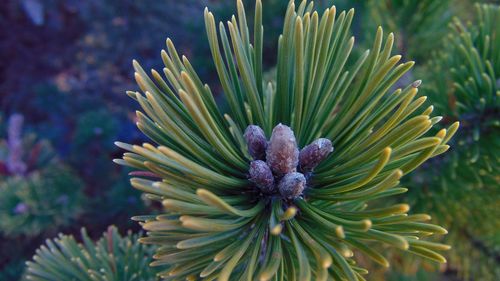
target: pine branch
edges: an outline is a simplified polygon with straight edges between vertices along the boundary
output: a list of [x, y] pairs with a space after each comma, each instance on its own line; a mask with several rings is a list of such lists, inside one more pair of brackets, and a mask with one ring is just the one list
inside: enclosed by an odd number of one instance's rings
[[256, 0], [254, 36], [249, 34], [242, 1], [237, 1], [238, 15], [217, 29], [213, 14], [206, 9], [204, 15], [211, 52], [230, 110], [225, 115], [217, 108], [210, 88], [199, 79], [186, 57], [179, 55], [171, 41], [167, 39], [167, 50], [162, 52], [165, 77], [152, 69], [150, 76], [134, 61], [135, 77], [141, 91], [127, 93], [140, 104], [142, 111], [137, 113], [138, 127], [154, 144], [133, 145], [117, 142], [118, 146], [127, 151], [117, 163], [160, 176], [162, 180], [139, 176], [131, 178], [132, 185], [165, 206], [164, 214], [135, 217], [149, 234], [141, 242], [161, 246], [152, 265], [162, 267], [160, 274], [165, 280], [198, 279], [217, 280], [296, 280], [363, 280], [367, 270], [356, 265], [355, 249], [383, 266], [390, 265], [380, 252], [379, 245], [387, 245], [441, 263], [446, 260], [439, 252], [450, 246], [423, 240], [429, 234], [447, 234], [442, 227], [426, 223], [428, 216], [408, 215], [408, 204], [388, 205], [386, 199], [408, 191], [399, 183], [402, 176], [409, 173], [430, 158], [444, 152], [458, 124], [433, 134], [429, 132], [441, 118], [431, 116], [433, 107], [422, 107], [426, 97], [417, 96], [419, 81], [390, 93], [392, 86], [413, 66], [414, 62], [400, 62], [401, 56], [392, 54], [394, 35], [384, 37], [382, 29], [378, 28], [372, 48], [358, 57], [349, 57], [355, 41], [349, 30], [355, 11], [339, 11], [333, 6], [322, 12], [315, 11], [312, 2], [302, 1], [296, 5], [291, 0], [285, 16], [283, 34], [279, 37], [275, 81], [263, 86], [262, 76], [262, 9], [261, 0]]

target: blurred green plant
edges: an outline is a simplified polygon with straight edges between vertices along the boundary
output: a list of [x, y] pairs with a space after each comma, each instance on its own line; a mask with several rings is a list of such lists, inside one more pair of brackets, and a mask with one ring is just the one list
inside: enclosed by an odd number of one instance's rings
[[83, 149], [91, 143], [98, 141], [100, 142], [103, 150], [110, 150], [113, 146], [113, 137], [117, 135], [119, 127], [116, 120], [110, 117], [111, 114], [102, 109], [100, 110], [91, 110], [80, 115], [77, 122], [74, 134], [75, 144], [75, 149]]
[[[398, 64], [402, 56], [391, 56], [394, 38], [390, 33], [384, 43], [382, 29], [378, 30], [371, 50], [354, 59], [354, 65], [345, 65], [355, 41], [349, 32], [354, 10], [339, 13], [332, 7], [319, 14], [310, 2], [290, 3], [285, 17], [283, 33], [279, 39], [275, 82], [264, 85], [262, 77], [263, 36], [261, 0], [256, 2], [252, 44], [242, 1], [237, 1], [238, 17], [216, 27], [214, 16], [206, 9], [205, 19], [210, 48], [229, 109], [224, 115], [219, 111], [209, 87], [201, 81], [185, 56], [179, 56], [171, 40], [167, 38], [167, 50], [160, 53], [165, 65], [163, 75], [152, 69], [151, 77], [134, 61], [135, 77], [142, 92], [128, 92], [141, 106], [144, 113], [137, 112], [138, 128], [156, 144], [131, 145], [123, 143], [116, 144], [128, 152], [114, 162], [137, 169], [131, 182], [134, 187], [146, 193], [148, 198], [163, 203], [165, 214], [134, 217], [149, 234], [139, 240], [144, 243], [160, 245], [152, 265], [165, 267], [160, 275], [167, 280], [206, 278], [210, 280], [269, 280], [275, 278], [283, 280], [363, 280], [368, 271], [356, 264], [355, 251], [386, 267], [390, 263], [381, 255], [387, 245], [442, 263], [446, 260], [436, 251], [447, 250], [449, 246], [420, 239], [431, 234], [446, 234], [446, 229], [424, 222], [431, 218], [424, 214], [407, 214], [409, 206], [405, 204], [386, 205], [387, 199], [407, 191], [398, 181], [431, 157], [444, 153], [458, 123], [431, 135], [426, 134], [442, 117], [430, 117], [433, 107], [421, 108], [426, 97], [416, 97], [420, 80], [393, 92], [387, 91], [413, 66], [413, 62]], [[324, 154], [323, 144], [336, 147], [331, 155]]]
[[108, 187], [116, 182], [120, 177], [116, 170], [109, 166], [110, 157], [112, 159], [111, 153], [114, 149], [113, 141], [118, 134], [120, 127], [118, 122], [112, 112], [108, 112], [102, 108], [98, 110], [91, 110], [83, 113], [77, 118], [72, 138], [73, 142], [68, 157], [68, 162], [73, 166], [79, 166], [78, 172], [86, 179], [88, 184], [98, 186], [98, 190], [94, 189], [91, 191], [97, 193], [106, 191]]
[[435, 106], [437, 113], [445, 117], [444, 124], [461, 120], [461, 129], [454, 141], [456, 147], [446, 159], [439, 159], [433, 164], [436, 169], [426, 167], [417, 173], [413, 179], [414, 188], [410, 195], [419, 210], [430, 210], [435, 220], [446, 225], [451, 233], [444, 241], [454, 246], [450, 256], [449, 269], [457, 271], [464, 280], [496, 280], [500, 278], [499, 243], [487, 243], [500, 235], [500, 189], [500, 75], [500, 6], [487, 4], [476, 4], [476, 20], [467, 24], [456, 18], [450, 25], [450, 31], [445, 40], [444, 49], [435, 54], [433, 59], [421, 71], [429, 83], [424, 85], [424, 89]]
[[420, 61], [428, 57], [428, 53], [435, 49], [447, 31], [447, 26], [452, 17], [452, 9], [450, 0], [422, 0], [418, 1], [412, 0], [369, 0], [366, 5], [367, 11], [365, 26], [368, 38], [372, 38], [373, 32], [375, 26], [381, 26], [386, 30], [394, 32], [398, 40], [396, 47], [399, 53], [403, 55], [405, 59], [410, 59]]
[[71, 224], [81, 211], [83, 202], [81, 190], [83, 185], [76, 175], [67, 168], [61, 165], [52, 165], [41, 171], [36, 171], [24, 177], [16, 176], [5, 179], [0, 183], [0, 192], [3, 194], [0, 197], [0, 232], [8, 236], [24, 235], [27, 236], [35, 236], [46, 231], [54, 231], [58, 227]]
[[0, 176], [0, 233], [9, 236], [23, 235], [30, 238], [48, 230], [52, 230], [56, 227], [67, 225], [81, 212], [83, 183], [70, 169], [57, 160], [49, 143], [45, 141], [38, 141], [35, 135], [23, 136], [22, 130], [23, 126], [23, 117], [17, 114], [10, 116], [7, 127], [7, 139], [0, 142], [0, 162], [2, 169]]
[[154, 271], [148, 265], [149, 257], [154, 251], [153, 247], [143, 245], [137, 242], [138, 235], [128, 232], [126, 236], [120, 236], [116, 227], [111, 226], [97, 242], [92, 241], [85, 229], [81, 229], [82, 244], [78, 243], [73, 236], [59, 234], [58, 238], [47, 240], [45, 244], [38, 249], [32, 261], [27, 262], [27, 269], [23, 280], [46, 281], [66, 280], [79, 281], [149, 281], [158, 280]]

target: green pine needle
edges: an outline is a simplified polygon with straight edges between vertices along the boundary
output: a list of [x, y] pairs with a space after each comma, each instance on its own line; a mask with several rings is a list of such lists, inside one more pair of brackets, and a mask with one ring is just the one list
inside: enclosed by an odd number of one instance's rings
[[[441, 118], [431, 117], [432, 107], [422, 107], [425, 98], [417, 96], [419, 81], [390, 93], [392, 86], [413, 66], [414, 62], [400, 62], [401, 56], [391, 56], [394, 38], [391, 33], [385, 38], [381, 27], [377, 31], [372, 49], [353, 59], [349, 60], [354, 41], [349, 30], [355, 11], [338, 12], [334, 6], [321, 13], [315, 11], [312, 3], [301, 1], [297, 8], [292, 0], [285, 15], [283, 33], [278, 40], [276, 75], [270, 84], [264, 85], [262, 63], [262, 1], [256, 0], [253, 36], [249, 34], [242, 2], [238, 1], [238, 17], [216, 27], [213, 14], [206, 9], [204, 13], [209, 45], [230, 111], [224, 114], [218, 109], [210, 88], [199, 79], [186, 57], [178, 55], [172, 42], [167, 39], [167, 50], [161, 52], [165, 65], [164, 76], [153, 70], [150, 77], [134, 60], [135, 76], [141, 92], [127, 92], [140, 104], [142, 111], [137, 114], [138, 128], [156, 144], [131, 145], [120, 143], [116, 144], [128, 152], [117, 163], [148, 171], [162, 177], [161, 182], [151, 178], [132, 178], [132, 185], [163, 204], [166, 213], [158, 216], [138, 217], [149, 234], [140, 241], [159, 245], [153, 265], [162, 267], [161, 276], [166, 280], [297, 280], [362, 280], [367, 271], [356, 264], [356, 255], [361, 253], [386, 267], [389, 263], [380, 252], [387, 245], [439, 262], [446, 261], [437, 251], [447, 250], [448, 246], [419, 239], [430, 234], [446, 234], [442, 227], [425, 223], [429, 216], [407, 215], [409, 208], [406, 204], [384, 205], [384, 199], [407, 191], [399, 183], [401, 177], [416, 168], [428, 159], [445, 151], [453, 128], [433, 134], [429, 131]], [[327, 138], [334, 145], [335, 151], [314, 170], [302, 195], [291, 200], [275, 195], [263, 194], [248, 178], [250, 158], [243, 133], [249, 124], [259, 125], [269, 139], [272, 129], [280, 123], [291, 126], [300, 149], [318, 138]]]
[[78, 243], [74, 237], [61, 234], [55, 239], [49, 240], [37, 250], [32, 261], [27, 262], [27, 270], [23, 280], [45, 281], [62, 280], [95, 281], [121, 280], [126, 281], [152, 281], [157, 280], [155, 272], [147, 266], [149, 259], [148, 255], [152, 255], [154, 251], [152, 247], [142, 245], [136, 242], [138, 235], [133, 235], [129, 232], [127, 236], [121, 236], [116, 228], [111, 226], [96, 243], [92, 241], [85, 229], [81, 230], [82, 243]]

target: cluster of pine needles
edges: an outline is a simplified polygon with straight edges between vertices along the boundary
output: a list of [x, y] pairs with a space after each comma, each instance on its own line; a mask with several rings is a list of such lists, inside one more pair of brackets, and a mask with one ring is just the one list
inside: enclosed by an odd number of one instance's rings
[[[355, 43], [350, 31], [354, 10], [339, 12], [334, 6], [321, 12], [315, 11], [312, 2], [302, 1], [297, 5], [291, 0], [286, 13], [282, 35], [278, 39], [276, 75], [270, 83], [263, 83], [263, 33], [261, 0], [256, 0], [253, 33], [249, 31], [242, 1], [237, 1], [238, 15], [217, 26], [213, 14], [205, 9], [205, 20], [210, 48], [229, 111], [223, 115], [216, 103], [210, 87], [202, 82], [186, 57], [179, 55], [171, 40], [167, 39], [167, 48], [160, 53], [165, 66], [161, 73], [153, 69], [149, 74], [134, 60], [135, 76], [141, 92], [127, 92], [143, 109], [137, 112], [137, 127], [153, 141], [142, 145], [116, 144], [128, 152], [115, 162], [137, 169], [130, 183], [151, 199], [162, 203], [165, 209], [164, 214], [136, 216], [148, 234], [139, 241], [158, 246], [152, 265], [162, 267], [161, 276], [166, 280], [362, 280], [368, 271], [356, 263], [356, 255], [364, 255], [386, 268], [390, 264], [381, 253], [387, 245], [438, 262], [446, 262], [439, 252], [450, 246], [422, 239], [433, 234], [447, 234], [442, 227], [425, 222], [431, 218], [425, 214], [408, 214], [408, 204], [386, 204], [408, 189], [400, 185], [400, 179], [429, 159], [447, 151], [449, 141], [458, 128], [458, 122], [438, 131], [431, 130], [442, 118], [432, 116], [433, 106], [425, 106], [426, 97], [418, 95], [419, 79], [401, 89], [392, 87], [415, 63], [401, 61], [401, 56], [392, 54], [394, 35], [384, 36], [381, 27], [377, 30], [372, 48], [358, 56], [350, 55]], [[306, 186], [298, 196], [289, 198], [263, 193], [249, 178], [251, 156], [243, 133], [249, 125], [259, 126], [268, 140], [273, 130], [280, 123], [291, 127], [299, 150], [319, 138], [328, 139], [336, 149], [308, 175]]]

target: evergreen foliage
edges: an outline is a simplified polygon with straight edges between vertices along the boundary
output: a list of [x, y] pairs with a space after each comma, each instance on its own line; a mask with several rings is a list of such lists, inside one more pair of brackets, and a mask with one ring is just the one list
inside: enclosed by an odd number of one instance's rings
[[[118, 3], [102, 1], [32, 0], [0, 6], [0, 22], [9, 27], [0, 47], [6, 61], [0, 117], [7, 116], [7, 122], [0, 122], [0, 280], [24, 280], [305, 280], [461, 280], [500, 281], [500, 127], [500, 8], [494, 0], [349, 0], [289, 1], [259, 0], [247, 7], [255, 17], [247, 19], [242, 0], [211, 1], [211, 10], [197, 20], [204, 2], [196, 0], [150, 3], [128, 0]], [[143, 66], [156, 66], [153, 54], [165, 32], [175, 39], [176, 47], [169, 38], [161, 55], [163, 70], [147, 72], [137, 62], [133, 63], [139, 91], [126, 92], [142, 107], [135, 117], [115, 93], [132, 84], [123, 58], [138, 55]], [[112, 223], [121, 229], [142, 227], [147, 233], [121, 236], [114, 225], [97, 241], [91, 241]], [[108, 165], [119, 153], [112, 140], [138, 144], [148, 138], [150, 142], [139, 145], [116, 143], [127, 152], [116, 162], [127, 167]], [[46, 241], [27, 264], [38, 245], [61, 230], [66, 234]], [[227, 19], [235, 7], [238, 15], [216, 24], [221, 19]], [[208, 38], [199, 36], [205, 22]], [[342, 9], [356, 7], [357, 16]], [[361, 42], [354, 43], [351, 28]], [[142, 136], [129, 120], [136, 121]]]
[[446, 34], [447, 30], [446, 28], [452, 17], [452, 2], [455, 6], [457, 1], [443, 0], [421, 0], [417, 1], [411, 0], [368, 0], [367, 5], [368, 12], [366, 26], [367, 35], [370, 39], [374, 24], [381, 25], [384, 29], [393, 31], [398, 39], [397, 46], [398, 51], [407, 59], [415, 59], [420, 61], [427, 56], [430, 51], [434, 50], [436, 43], [440, 41]]
[[[391, 56], [395, 36], [390, 34], [384, 38], [381, 27], [377, 30], [372, 49], [357, 57], [349, 57], [355, 41], [349, 32], [354, 11], [338, 12], [332, 7], [322, 12], [315, 11], [311, 2], [290, 3], [285, 17], [283, 33], [278, 40], [276, 75], [271, 83], [262, 84], [262, 6], [260, 0], [256, 2], [253, 35], [249, 30], [242, 2], [238, 0], [238, 16], [217, 28], [213, 14], [206, 9], [205, 19], [210, 49], [229, 108], [227, 115], [220, 113], [209, 86], [202, 82], [185, 56], [179, 56], [171, 40], [167, 39], [167, 49], [160, 54], [165, 65], [162, 74], [152, 69], [150, 77], [134, 60], [135, 78], [142, 92], [128, 92], [140, 105], [144, 112], [137, 112], [137, 127], [154, 142], [141, 145], [116, 144], [129, 152], [115, 162], [138, 169], [131, 181], [134, 187], [146, 193], [148, 198], [162, 203], [166, 210], [162, 215], [135, 216], [149, 235], [140, 239], [143, 243], [159, 245], [152, 266], [162, 266], [161, 276], [166, 280], [195, 280], [201, 277], [205, 280], [271, 280], [363, 280], [367, 271], [356, 263], [357, 254], [362, 254], [383, 266], [390, 266], [382, 253], [387, 245], [439, 262], [446, 261], [437, 251], [447, 250], [449, 246], [422, 239], [432, 234], [446, 234], [446, 229], [424, 222], [431, 218], [424, 214], [408, 214], [408, 204], [387, 204], [388, 199], [408, 191], [398, 183], [402, 176], [408, 174], [427, 160], [448, 150], [447, 143], [458, 128], [458, 122], [437, 132], [431, 130], [442, 118], [431, 117], [433, 106], [425, 107], [425, 97], [417, 95], [420, 80], [395, 91], [389, 89], [413, 66], [413, 62], [400, 63], [401, 55]], [[282, 141], [287, 150], [266, 149], [266, 159], [275, 181], [283, 181], [281, 172], [296, 173], [296, 164], [281, 163], [286, 170], [277, 169], [273, 152], [280, 156], [283, 161], [295, 161], [290, 145], [299, 150], [321, 137], [331, 141], [335, 150], [307, 176], [305, 186], [291, 197], [265, 191], [248, 178], [252, 153], [246, 147], [251, 145], [243, 133], [249, 125], [258, 125], [272, 148], [279, 122], [289, 126], [288, 139]], [[351, 65], [345, 64], [349, 59], [355, 62]]]
[[125, 236], [121, 236], [116, 228], [111, 226], [96, 243], [92, 241], [85, 229], [81, 230], [82, 243], [78, 243], [73, 236], [59, 234], [58, 238], [46, 241], [37, 251], [32, 261], [27, 262], [27, 271], [23, 280], [48, 281], [62, 280], [67, 281], [152, 281], [157, 280], [155, 272], [147, 265], [153, 251], [152, 247], [143, 245], [137, 242], [138, 235], [134, 235], [130, 232]]
[[487, 4], [475, 5], [477, 13], [473, 22], [466, 24], [455, 18], [450, 26], [450, 33], [445, 41], [443, 50], [438, 53], [425, 69], [428, 73], [428, 85], [423, 87], [435, 105], [438, 114], [445, 116], [444, 124], [461, 119], [461, 129], [454, 141], [456, 147], [449, 156], [443, 159], [439, 159], [432, 164], [436, 169], [428, 168], [418, 172], [414, 180], [415, 189], [410, 195], [415, 201], [419, 210], [428, 210], [435, 219], [448, 227], [451, 233], [445, 241], [454, 246], [450, 254], [450, 268], [457, 271], [466, 280], [497, 280], [500, 276], [498, 257], [500, 253], [494, 245], [500, 235], [500, 208], [499, 188], [500, 184], [500, 100], [500, 6]]
[[0, 189], [2, 193], [0, 197], [0, 231], [7, 236], [23, 235], [28, 236], [35, 236], [52, 228], [70, 224], [82, 210], [82, 195], [81, 191], [82, 185], [81, 181], [69, 170], [63, 166], [55, 165], [40, 171], [34, 172], [27, 176], [23, 177], [15, 176], [7, 179], [0, 183]]
[[48, 141], [38, 140], [34, 134], [23, 135], [23, 116], [15, 114], [11, 116], [6, 127], [7, 133], [6, 139], [0, 141], [0, 233], [12, 237], [18, 235], [32, 237], [52, 228], [67, 225], [81, 212], [82, 182], [69, 168], [59, 162], [55, 155]]

